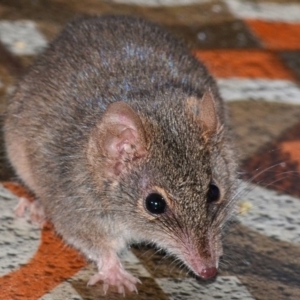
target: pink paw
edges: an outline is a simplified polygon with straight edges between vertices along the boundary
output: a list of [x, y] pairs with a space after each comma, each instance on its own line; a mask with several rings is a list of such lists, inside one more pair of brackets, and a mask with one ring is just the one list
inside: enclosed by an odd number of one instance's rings
[[[125, 287], [131, 292], [136, 291], [134, 292], [138, 293], [136, 286], [137, 283], [141, 283], [141, 281], [137, 278], [132, 275], [125, 270], [118, 259], [114, 263], [111, 267], [109, 261], [104, 263], [107, 264], [102, 267], [100, 271], [96, 274], [91, 277], [87, 285], [93, 285], [99, 281], [103, 281], [103, 290], [105, 295], [108, 290], [109, 286], [115, 286], [120, 294], [125, 295]], [[101, 260], [100, 265], [103, 264]]]
[[36, 201], [30, 202], [27, 198], [23, 197], [21, 197], [18, 204], [17, 205], [14, 210], [15, 214], [19, 217], [23, 217], [25, 214], [26, 210], [29, 210], [30, 214], [30, 219], [33, 223], [37, 223], [39, 226], [43, 227], [46, 221], [46, 219], [44, 211], [41, 205]]

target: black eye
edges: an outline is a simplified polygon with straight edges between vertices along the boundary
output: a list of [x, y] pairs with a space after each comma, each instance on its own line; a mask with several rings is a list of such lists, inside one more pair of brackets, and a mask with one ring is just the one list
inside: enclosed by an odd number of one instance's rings
[[209, 189], [207, 195], [207, 202], [209, 203], [218, 201], [220, 197], [220, 191], [218, 187], [214, 184], [210, 184], [209, 187]]
[[166, 206], [166, 202], [165, 200], [160, 194], [156, 193], [151, 193], [146, 197], [145, 202], [146, 209], [151, 213], [154, 214], [161, 214], [165, 212]]

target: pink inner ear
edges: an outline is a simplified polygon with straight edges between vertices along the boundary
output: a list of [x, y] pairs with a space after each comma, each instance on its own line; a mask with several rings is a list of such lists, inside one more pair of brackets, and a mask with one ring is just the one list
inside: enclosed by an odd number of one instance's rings
[[209, 90], [204, 93], [204, 94], [201, 100], [200, 109], [200, 118], [204, 123], [209, 131], [212, 132], [216, 132], [217, 130], [218, 124], [218, 120], [216, 112], [215, 103], [215, 101], [212, 94], [210, 90]]
[[137, 135], [135, 131], [134, 133], [134, 130], [130, 128], [127, 128], [122, 131], [117, 139], [117, 143], [115, 146], [116, 150], [120, 153], [124, 152], [127, 153], [131, 153], [133, 150], [133, 145], [135, 145], [137, 141]]
[[102, 133], [102, 144], [106, 152], [106, 156], [112, 159], [117, 167], [119, 174], [122, 170], [122, 166], [131, 162], [137, 158], [143, 157], [146, 153], [146, 140], [144, 128], [139, 116], [132, 108], [123, 102], [117, 102], [110, 105], [101, 120], [99, 128]]
[[114, 112], [107, 111], [105, 117], [104, 115], [103, 122], [105, 122], [109, 123], [122, 127], [127, 128], [133, 128], [137, 126], [134, 123], [134, 119], [131, 118], [134, 117], [127, 114], [129, 113], [128, 111], [126, 115], [126, 111], [112, 111]]
[[214, 133], [217, 131], [218, 125], [218, 119], [215, 106], [215, 101], [212, 94], [210, 90], [209, 90], [204, 93], [204, 94], [201, 100], [195, 97], [191, 97], [187, 99], [187, 110], [200, 125], [204, 125], [204, 129], [209, 132]]

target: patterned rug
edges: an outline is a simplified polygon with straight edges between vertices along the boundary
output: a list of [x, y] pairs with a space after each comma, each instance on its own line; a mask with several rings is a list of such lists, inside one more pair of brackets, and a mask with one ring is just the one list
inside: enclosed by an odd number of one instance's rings
[[26, 300], [37, 299], [50, 300], [71, 299], [75, 300], [102, 299], [199, 299], [203, 300], [220, 299], [265, 299], [300, 299], [300, 85], [300, 0], [119, 0], [111, 1], [89, 0], [0, 0], [0, 111], [3, 112], [13, 85], [16, 80], [70, 19], [85, 14], [123, 13], [143, 16], [162, 24], [181, 37], [191, 46], [196, 57], [202, 60], [217, 79], [221, 93], [229, 106], [240, 164], [240, 184], [241, 196], [239, 200], [240, 213], [224, 236], [225, 252], [217, 279], [207, 282], [197, 280], [184, 269], [178, 268], [171, 259], [151, 248], [135, 247], [122, 259], [126, 268], [142, 281], [138, 294], [128, 294], [123, 298], [112, 290], [104, 297], [101, 285], [87, 287], [86, 283], [95, 270], [95, 266], [88, 264], [82, 256], [56, 236], [50, 223], [41, 230], [23, 218], [15, 218], [13, 210], [20, 196], [30, 196], [26, 190], [18, 184], [16, 178], [6, 162], [2, 141], [0, 160], [0, 260], [0, 300]]

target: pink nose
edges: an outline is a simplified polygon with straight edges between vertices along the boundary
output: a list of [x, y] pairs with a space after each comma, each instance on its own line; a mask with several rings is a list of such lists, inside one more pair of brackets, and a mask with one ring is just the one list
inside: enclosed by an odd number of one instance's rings
[[209, 268], [206, 268], [201, 271], [199, 275], [204, 279], [208, 279], [216, 276], [217, 272], [217, 268], [213, 267]]

